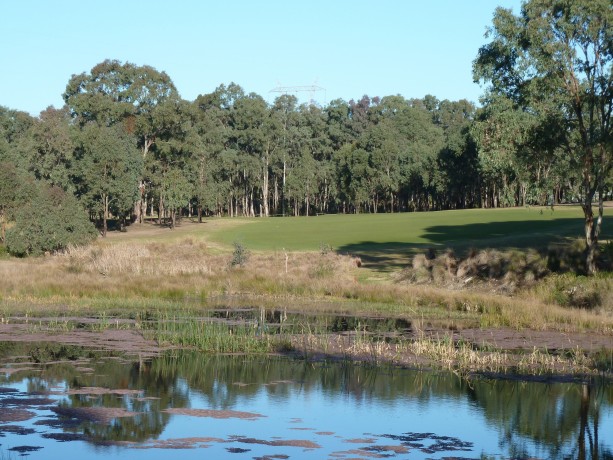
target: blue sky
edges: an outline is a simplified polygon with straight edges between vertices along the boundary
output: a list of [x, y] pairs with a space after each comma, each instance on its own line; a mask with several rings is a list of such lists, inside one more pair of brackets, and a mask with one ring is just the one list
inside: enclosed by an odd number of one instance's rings
[[[366, 94], [372, 97], [399, 94], [407, 98], [420, 98], [429, 93], [441, 99], [478, 101], [483, 89], [472, 82], [471, 66], [479, 47], [486, 43], [484, 35], [497, 5], [512, 9], [517, 14], [522, 0], [287, 0], [283, 1], [247, 0], [177, 0], [173, 1], [143, 0], [107, 0], [103, 2], [64, 0], [0, 0], [0, 105], [37, 114], [50, 105], [63, 106], [62, 94], [71, 75], [89, 71], [96, 64], [106, 59], [150, 65], [170, 76], [183, 98], [193, 100], [200, 94], [209, 93], [222, 83], [237, 82], [248, 92], [254, 91], [271, 102], [277, 94], [270, 92], [274, 87], [316, 85], [326, 89], [312, 95], [319, 103], [326, 103], [336, 98], [357, 99]], [[298, 93], [299, 98], [306, 101], [310, 93]]]

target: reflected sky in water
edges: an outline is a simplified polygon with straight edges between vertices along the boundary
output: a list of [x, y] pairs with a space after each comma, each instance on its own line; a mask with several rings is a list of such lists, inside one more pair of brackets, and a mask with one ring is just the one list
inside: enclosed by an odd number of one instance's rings
[[[280, 358], [229, 356], [213, 356], [183, 352], [140, 363], [138, 359], [109, 359], [101, 352], [85, 352], [76, 359], [72, 349], [69, 361], [54, 353], [55, 364], [32, 364], [23, 349], [8, 349], [0, 369], [0, 387], [17, 391], [0, 391], [0, 451], [17, 459], [19, 446], [41, 447], [29, 453], [29, 459], [103, 457], [155, 459], [178, 455], [182, 458], [283, 458], [302, 459], [396, 458], [427, 459], [458, 458], [613, 458], [613, 386], [596, 378], [577, 383], [545, 383], [477, 378], [466, 380], [453, 374], [370, 367], [347, 364], [311, 363]], [[101, 408], [132, 412], [131, 416], [92, 421], [83, 414], [97, 414]], [[5, 416], [21, 409], [32, 411], [32, 419], [11, 421]], [[54, 402], [35, 406], [27, 400], [42, 392]], [[36, 433], [18, 434], [15, 427], [32, 428]]]

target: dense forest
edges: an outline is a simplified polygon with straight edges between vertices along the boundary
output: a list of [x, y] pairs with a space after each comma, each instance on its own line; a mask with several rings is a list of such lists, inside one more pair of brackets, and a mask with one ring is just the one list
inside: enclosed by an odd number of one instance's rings
[[[183, 100], [168, 75], [149, 66], [107, 60], [67, 81], [63, 108], [49, 108], [36, 117], [0, 106], [0, 210], [4, 240], [6, 222], [14, 221], [24, 234], [25, 221], [50, 219], [54, 209], [84, 208], [104, 236], [111, 217], [122, 225], [153, 215], [173, 227], [178, 216], [241, 216], [314, 215], [320, 213], [398, 212], [505, 206], [548, 205], [564, 202], [579, 202], [585, 207], [587, 244], [596, 244], [601, 220], [591, 214], [593, 199], [611, 196], [611, 181], [612, 17], [610, 0], [575, 2], [527, 2], [519, 17], [500, 7], [495, 13], [490, 43], [481, 48], [474, 63], [475, 80], [489, 83], [480, 108], [468, 100], [450, 101], [427, 95], [421, 99], [407, 99], [399, 95], [367, 96], [348, 101], [337, 99], [322, 106], [314, 103], [299, 104], [296, 97], [287, 93], [269, 103], [260, 95], [246, 92], [233, 82], [190, 101]], [[88, 223], [57, 215], [53, 217], [85, 230]], [[13, 244], [12, 253], [32, 253], [32, 248]]]

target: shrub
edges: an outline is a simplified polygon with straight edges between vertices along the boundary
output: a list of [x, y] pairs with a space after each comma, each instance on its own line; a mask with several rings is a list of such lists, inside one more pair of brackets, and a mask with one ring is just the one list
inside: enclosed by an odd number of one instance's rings
[[249, 257], [249, 252], [242, 243], [238, 242], [233, 242], [234, 249], [230, 263], [231, 266], [234, 267], [237, 265], [241, 267], [248, 261]]
[[23, 257], [30, 255], [35, 255], [62, 250], [72, 244], [77, 245], [87, 244], [96, 238], [97, 232], [78, 202], [73, 196], [58, 188], [41, 184], [37, 188], [34, 198], [20, 207], [15, 213], [15, 224], [6, 231], [6, 247], [9, 253], [16, 256]]

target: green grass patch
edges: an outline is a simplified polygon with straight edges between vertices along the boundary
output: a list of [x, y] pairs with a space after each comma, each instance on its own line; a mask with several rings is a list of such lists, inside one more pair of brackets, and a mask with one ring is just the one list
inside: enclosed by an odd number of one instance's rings
[[535, 248], [543, 248], [554, 242], [560, 242], [566, 238], [581, 236], [583, 227], [583, 216], [580, 207], [562, 206], [554, 209], [537, 207], [525, 208], [461, 210], [415, 213], [342, 215], [256, 219], [236, 219], [236, 225], [211, 230], [211, 239], [229, 246], [235, 241], [241, 241], [247, 249], [266, 251], [319, 251], [324, 245], [338, 252], [360, 255], [373, 265], [386, 269], [396, 268], [402, 263], [406, 263], [406, 257], [426, 248], [452, 248], [460, 253], [471, 248], [496, 248], [500, 250]]

